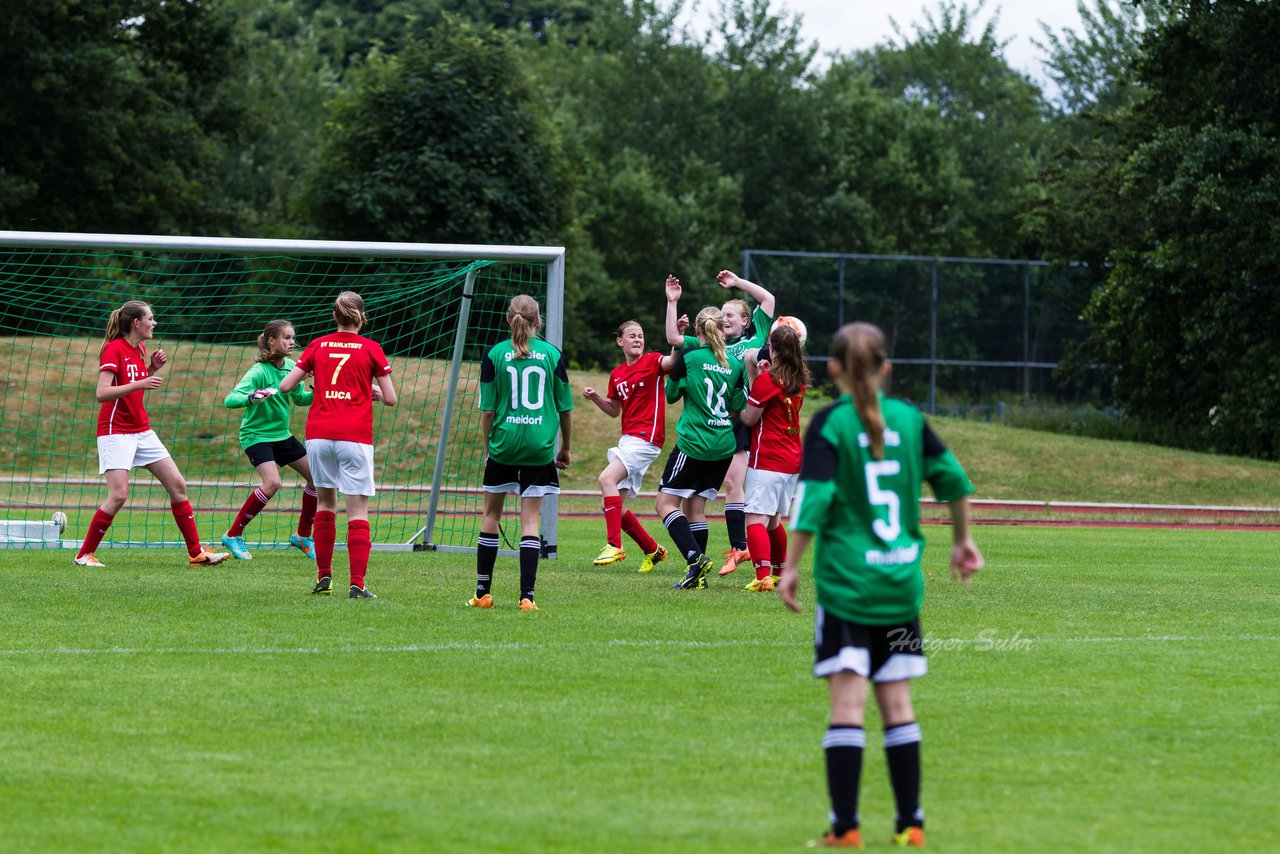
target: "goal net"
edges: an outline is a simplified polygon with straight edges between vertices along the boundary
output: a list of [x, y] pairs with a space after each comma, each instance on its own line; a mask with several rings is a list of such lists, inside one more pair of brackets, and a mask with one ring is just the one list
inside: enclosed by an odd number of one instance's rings
[[[164, 349], [169, 359], [162, 388], [145, 393], [150, 422], [185, 476], [203, 541], [216, 543], [258, 480], [237, 439], [242, 410], [225, 408], [224, 398], [255, 361], [257, 337], [270, 319], [288, 319], [297, 331], [298, 347], [333, 330], [333, 299], [344, 289], [360, 293], [371, 320], [362, 333], [378, 341], [392, 362], [399, 405], [373, 409], [378, 494], [369, 507], [375, 548], [473, 550], [478, 530], [484, 445], [477, 406], [480, 357], [509, 333], [503, 314], [511, 296], [527, 292], [542, 305], [548, 342], [562, 345], [564, 249], [557, 247], [410, 244], [0, 232], [0, 547], [77, 547], [106, 489], [97, 467], [95, 387], [99, 354], [109, 313], [129, 298], [150, 303], [158, 323], [147, 350]], [[182, 544], [163, 489], [147, 472], [134, 472], [126, 505], [113, 522], [104, 546], [176, 547]], [[284, 546], [296, 526], [304, 481], [286, 467], [281, 490], [244, 532], [247, 543], [256, 547]], [[556, 501], [544, 501], [543, 536], [554, 554]], [[293, 434], [303, 439], [306, 410], [294, 410]]]

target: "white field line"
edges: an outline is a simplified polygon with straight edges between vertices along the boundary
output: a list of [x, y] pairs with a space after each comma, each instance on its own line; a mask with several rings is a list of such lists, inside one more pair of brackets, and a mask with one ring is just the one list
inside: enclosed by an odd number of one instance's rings
[[[571, 649], [648, 649], [658, 648], [701, 649], [759, 646], [759, 639], [742, 639], [718, 641], [613, 639], [604, 641], [560, 643], [548, 642], [461, 642], [376, 646], [339, 645], [331, 647], [245, 646], [213, 647], [129, 647], [73, 648], [65, 647], [0, 649], [0, 657], [42, 656], [227, 655], [264, 656], [287, 655], [382, 654], [408, 654], [473, 651], [555, 651]], [[1229, 636], [1152, 635], [1051, 638], [1025, 636], [1015, 632], [1011, 635], [990, 635], [976, 638], [925, 638], [925, 646], [945, 649], [967, 646], [1001, 650], [1024, 650], [1037, 644], [1095, 644], [1251, 642], [1271, 643], [1280, 641], [1280, 636]], [[781, 646], [808, 647], [810, 642], [797, 642]]]

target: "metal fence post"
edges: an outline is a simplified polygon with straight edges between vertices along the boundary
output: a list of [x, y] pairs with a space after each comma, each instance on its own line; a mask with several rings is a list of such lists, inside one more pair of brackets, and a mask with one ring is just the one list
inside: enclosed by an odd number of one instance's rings
[[931, 264], [930, 336], [930, 398], [929, 410], [931, 415], [936, 413], [937, 369], [938, 350], [937, 343], [938, 311], [939, 306], [938, 287], [938, 262], [935, 258]]

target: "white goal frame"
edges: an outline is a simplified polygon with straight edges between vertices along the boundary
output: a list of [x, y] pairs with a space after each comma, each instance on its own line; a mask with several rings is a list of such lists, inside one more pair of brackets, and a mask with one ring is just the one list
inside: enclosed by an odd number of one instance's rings
[[[107, 234], [14, 231], [0, 231], [0, 246], [39, 249], [64, 249], [145, 250], [223, 253], [279, 253], [304, 256], [347, 256], [369, 258], [412, 258], [422, 260], [490, 261], [498, 263], [534, 262], [547, 264], [547, 292], [544, 319], [544, 339], [558, 348], [563, 348], [565, 250], [563, 246], [409, 243], [386, 242]], [[422, 526], [408, 543], [376, 543], [373, 549], [385, 551], [437, 551], [475, 552], [475, 547], [433, 544], [444, 466], [448, 456], [447, 440], [455, 409], [476, 274], [473, 270], [465, 279], [460, 318], [455, 337], [431, 483], [432, 487]], [[542, 503], [541, 527], [545, 557], [556, 557], [558, 536], [558, 496], [547, 496]], [[4, 548], [6, 538], [0, 537], [0, 548]]]

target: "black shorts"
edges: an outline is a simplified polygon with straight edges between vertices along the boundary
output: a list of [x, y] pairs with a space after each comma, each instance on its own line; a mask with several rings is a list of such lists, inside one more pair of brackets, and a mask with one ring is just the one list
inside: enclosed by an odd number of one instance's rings
[[918, 619], [898, 625], [871, 626], [844, 620], [818, 606], [815, 615], [815, 655], [814, 676], [825, 677], [841, 671], [852, 671], [875, 682], [891, 682], [923, 676], [927, 671], [923, 636]]
[[256, 443], [243, 450], [255, 468], [264, 463], [273, 462], [280, 466], [284, 466], [294, 462], [306, 456], [306, 448], [296, 437], [291, 436], [286, 439], [270, 442]]
[[735, 453], [743, 451], [749, 450], [750, 446], [750, 442], [751, 428], [739, 421], [735, 421], [733, 429], [736, 446]]
[[487, 458], [484, 472], [483, 483], [484, 491], [488, 493], [507, 493], [516, 494], [522, 497], [539, 497], [560, 492], [558, 477], [558, 471], [553, 463], [533, 466], [513, 466], [499, 463]]
[[659, 491], [688, 498], [696, 494], [710, 500], [715, 498], [729, 468], [732, 457], [717, 461], [704, 461], [695, 459], [686, 455], [677, 448], [672, 451], [667, 461], [659, 486]]

